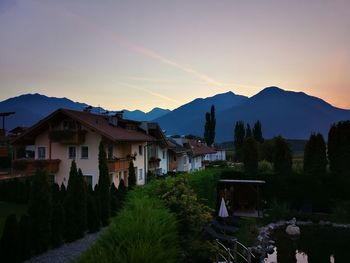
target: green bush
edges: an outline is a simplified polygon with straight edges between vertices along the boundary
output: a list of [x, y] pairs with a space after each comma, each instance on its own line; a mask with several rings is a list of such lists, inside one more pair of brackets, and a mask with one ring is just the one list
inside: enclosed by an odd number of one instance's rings
[[213, 209], [215, 209], [216, 205], [217, 193], [216, 186], [217, 188], [217, 181], [219, 177], [219, 170], [215, 169], [207, 169], [205, 170], [199, 171], [191, 174], [190, 178], [189, 176], [189, 181], [190, 185], [193, 189], [197, 195], [199, 201], [203, 204]]
[[331, 215], [331, 220], [335, 222], [344, 223], [349, 223], [350, 221], [350, 201], [342, 201], [344, 202], [339, 202], [336, 206]]
[[78, 262], [120, 262], [137, 263], [150, 262], [154, 263], [173, 262], [177, 262], [179, 252], [178, 247], [178, 234], [176, 228], [176, 220], [174, 215], [169, 212], [159, 200], [146, 195], [141, 191], [136, 190], [129, 194], [128, 199], [125, 206], [113, 220], [111, 224], [96, 243], [82, 255]]

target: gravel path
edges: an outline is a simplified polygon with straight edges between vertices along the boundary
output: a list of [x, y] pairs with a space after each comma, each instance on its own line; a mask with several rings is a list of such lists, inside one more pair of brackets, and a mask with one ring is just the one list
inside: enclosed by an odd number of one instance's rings
[[103, 231], [99, 231], [99, 232], [86, 235], [84, 238], [78, 240], [71, 243], [65, 244], [58, 248], [50, 250], [42, 254], [23, 262], [24, 263], [68, 263], [77, 258], [88, 248], [94, 243], [102, 232]]

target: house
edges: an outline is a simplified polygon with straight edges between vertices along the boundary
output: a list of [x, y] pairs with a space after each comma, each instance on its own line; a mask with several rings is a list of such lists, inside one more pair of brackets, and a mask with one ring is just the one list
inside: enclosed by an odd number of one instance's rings
[[191, 172], [199, 170], [204, 169], [205, 165], [205, 156], [209, 154], [214, 154], [217, 152], [213, 148], [209, 147], [204, 143], [200, 141], [192, 139], [180, 138], [172, 138], [178, 145], [177, 149], [178, 151], [178, 158], [177, 163], [178, 171], [182, 171]]
[[207, 154], [205, 156], [204, 160], [207, 161], [217, 161], [219, 160], [226, 161], [226, 151], [223, 149], [217, 149], [216, 147], [215, 151], [216, 151], [215, 153]]
[[[13, 140], [12, 143], [14, 149], [13, 160], [13, 170], [15, 174], [28, 175], [33, 174], [38, 167], [44, 168], [48, 173], [54, 182], [67, 185], [72, 160], [76, 161], [78, 167], [81, 168], [87, 182], [94, 187], [98, 182], [99, 171], [98, 168], [98, 154], [100, 141], [103, 140], [106, 148], [106, 153], [108, 161], [108, 167], [111, 179], [117, 187], [122, 178], [126, 184], [128, 180], [128, 169], [130, 161], [133, 160], [137, 177], [137, 184], [141, 185], [145, 184], [148, 169], [151, 168], [148, 156], [149, 148], [153, 144], [158, 143], [158, 140], [143, 129], [141, 122], [123, 119], [122, 113], [111, 115], [94, 114], [87, 111], [83, 112], [65, 109], [59, 109], [30, 128], [26, 130]], [[34, 154], [33, 158], [29, 158], [19, 149], [28, 148], [30, 145], [34, 150]]]

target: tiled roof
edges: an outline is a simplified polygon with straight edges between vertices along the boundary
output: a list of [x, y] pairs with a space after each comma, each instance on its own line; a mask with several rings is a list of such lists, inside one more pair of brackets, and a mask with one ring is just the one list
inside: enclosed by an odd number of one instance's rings
[[196, 156], [209, 154], [216, 153], [216, 152], [213, 148], [209, 147], [203, 143], [196, 140], [190, 139], [189, 139], [187, 143], [191, 149], [193, 155]]
[[[59, 109], [54, 112], [45, 118], [34, 125], [25, 132], [13, 140], [14, 144], [23, 142], [28, 138], [32, 138], [41, 133], [43, 130], [48, 129], [48, 122], [56, 120], [62, 118], [62, 116], [66, 116], [71, 118], [79, 122], [84, 126], [91, 130], [92, 130], [113, 141], [132, 141], [136, 142], [140, 141], [146, 141], [148, 142], [157, 140], [155, 138], [149, 135], [144, 132], [137, 130], [132, 130], [120, 127], [114, 126], [109, 123], [108, 116], [100, 115], [88, 112], [77, 111], [73, 110], [65, 109]], [[124, 123], [129, 121], [127, 120], [123, 120]], [[131, 121], [130, 123], [135, 123], [137, 122]]]
[[114, 126], [110, 124], [107, 116], [100, 115], [87, 112], [76, 111], [72, 110], [63, 109], [61, 110], [70, 117], [79, 121], [84, 125], [84, 124], [90, 128], [94, 129], [98, 132], [107, 137], [115, 141], [154, 141], [155, 138], [144, 133], [140, 131], [133, 130], [129, 130], [124, 128]]

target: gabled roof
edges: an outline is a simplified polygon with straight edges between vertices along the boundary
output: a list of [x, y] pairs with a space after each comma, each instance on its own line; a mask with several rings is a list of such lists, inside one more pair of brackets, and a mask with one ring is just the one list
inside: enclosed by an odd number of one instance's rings
[[[49, 123], [58, 123], [56, 122], [62, 120], [67, 117], [68, 117], [80, 123], [85, 127], [100, 134], [110, 140], [115, 141], [132, 141], [137, 142], [148, 141], [155, 141], [155, 138], [141, 131], [135, 130], [131, 130], [112, 125], [109, 123], [108, 116], [95, 114], [94, 113], [86, 112], [64, 109], [59, 109], [54, 112], [45, 118], [34, 125], [25, 132], [16, 138], [11, 142], [14, 144], [18, 144], [23, 143], [29, 141], [33, 141], [36, 136], [44, 131], [49, 128]], [[123, 122], [128, 122], [128, 120], [123, 120]], [[129, 122], [137, 123], [133, 121]]]
[[205, 144], [196, 140], [190, 139], [187, 142], [187, 143], [191, 150], [193, 156], [198, 156], [203, 155], [216, 153], [216, 152], [213, 148], [209, 147]]

